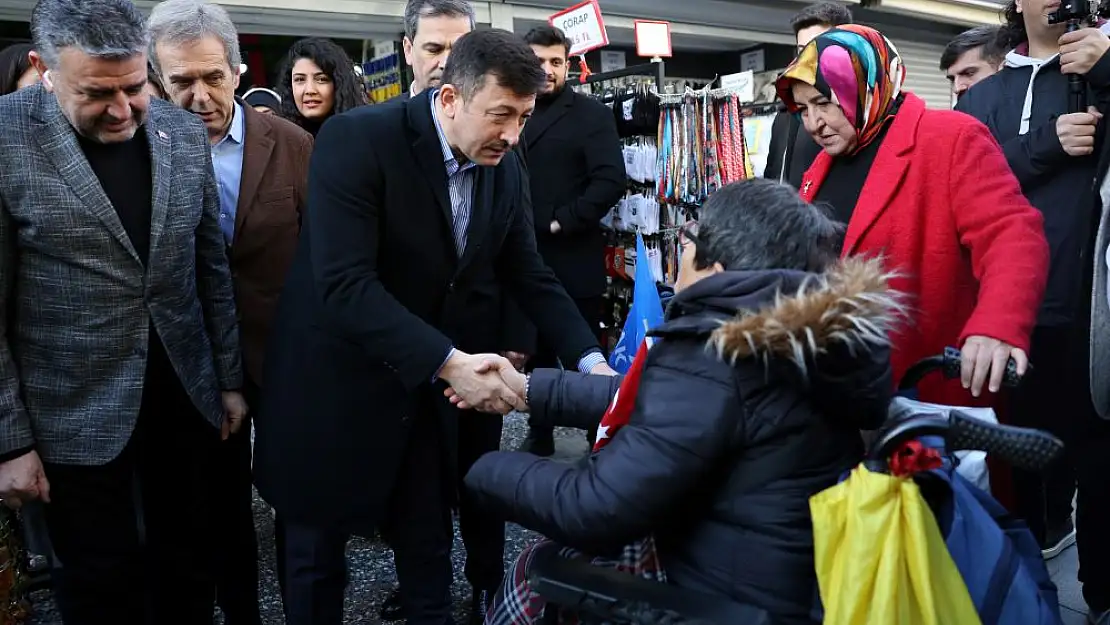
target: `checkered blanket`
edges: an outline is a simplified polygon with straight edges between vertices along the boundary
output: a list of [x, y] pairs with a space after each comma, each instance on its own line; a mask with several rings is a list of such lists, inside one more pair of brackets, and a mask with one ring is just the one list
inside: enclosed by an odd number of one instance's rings
[[[518, 558], [510, 574], [506, 576], [504, 582], [491, 603], [485, 619], [486, 625], [531, 625], [539, 622], [547, 607], [545, 600], [528, 585], [528, 576], [535, 554], [556, 549], [559, 556], [564, 558], [589, 561], [594, 566], [615, 569], [648, 580], [666, 583], [666, 575], [659, 560], [654, 539], [649, 536], [624, 547], [621, 556], [615, 559], [595, 557], [570, 548], [560, 546], [552, 541], [543, 539], [527, 547]], [[557, 620], [560, 625], [579, 625], [576, 616], [560, 609]]]

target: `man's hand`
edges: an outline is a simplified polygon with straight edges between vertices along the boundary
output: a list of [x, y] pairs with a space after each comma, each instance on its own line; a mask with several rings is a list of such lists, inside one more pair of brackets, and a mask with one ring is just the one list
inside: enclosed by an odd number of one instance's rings
[[1073, 113], [1061, 115], [1056, 122], [1056, 129], [1061, 145], [1066, 153], [1072, 156], [1084, 156], [1092, 154], [1094, 150], [1097, 125], [1102, 116], [1095, 107], [1091, 106], [1086, 113]]
[[510, 362], [517, 371], [523, 371], [528, 359], [528, 355], [523, 353], [512, 351], [501, 352], [501, 355], [510, 361]]
[[221, 440], [227, 440], [231, 434], [238, 433], [241, 428], [246, 416], [248, 412], [248, 407], [241, 393], [237, 391], [225, 391], [221, 393], [224, 412], [224, 420], [221, 429]]
[[967, 339], [961, 352], [961, 381], [964, 388], [971, 390], [973, 396], [979, 397], [989, 375], [989, 391], [996, 394], [1001, 387], [1008, 362], [1011, 357], [1015, 360], [1018, 376], [1024, 375], [1028, 366], [1028, 358], [1023, 350], [986, 336], [972, 336]]
[[1059, 38], [1061, 73], [1086, 75], [1110, 48], [1110, 38], [1098, 28], [1085, 28], [1070, 33], [1066, 33]]
[[[512, 407], [522, 412], [529, 412], [526, 394], [527, 378], [525, 374], [492, 360], [482, 360], [475, 372], [480, 374], [489, 373], [498, 374], [509, 389], [519, 399], [519, 403]], [[444, 392], [452, 404], [463, 410], [474, 408], [455, 392], [454, 388], [449, 388]]]
[[0, 496], [3, 500], [4, 505], [17, 510], [24, 501], [39, 499], [47, 503], [51, 502], [49, 494], [50, 488], [39, 455], [34, 450], [26, 454], [0, 464]]
[[606, 363], [602, 362], [591, 369], [590, 374], [593, 375], [602, 375], [614, 377], [620, 375]]
[[[520, 395], [511, 390], [501, 377], [500, 372], [505, 369], [515, 372], [512, 363], [503, 357], [493, 354], [471, 355], [456, 350], [442, 368], [439, 377], [447, 382], [450, 387], [443, 392], [445, 396], [452, 399], [452, 403], [461, 408], [471, 408], [494, 414], [506, 414], [514, 409], [524, 409], [524, 402]], [[458, 402], [454, 401], [455, 395], [459, 398]]]
[[557, 234], [562, 231], [561, 224], [557, 220], [553, 220], [550, 225], [550, 232], [553, 234]]

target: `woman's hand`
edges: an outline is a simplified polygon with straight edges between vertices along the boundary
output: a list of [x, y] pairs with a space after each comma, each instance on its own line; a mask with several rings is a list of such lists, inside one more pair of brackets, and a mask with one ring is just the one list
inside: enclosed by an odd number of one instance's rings
[[989, 391], [996, 394], [1001, 387], [1009, 359], [1014, 358], [1016, 365], [1016, 371], [1019, 376], [1025, 375], [1028, 364], [1028, 357], [1024, 351], [996, 339], [984, 336], [971, 336], [966, 341], [961, 351], [961, 381], [964, 388], [969, 389], [974, 397], [979, 397], [983, 387], [989, 376]]
[[[481, 362], [475, 369], [474, 374], [484, 374], [496, 371], [508, 387], [519, 399], [518, 408], [524, 411], [528, 411], [526, 392], [527, 376], [513, 368], [512, 365], [506, 366], [503, 361], [497, 361], [490, 359]], [[475, 408], [462, 399], [453, 388], [447, 388], [444, 393], [452, 404], [463, 411]]]

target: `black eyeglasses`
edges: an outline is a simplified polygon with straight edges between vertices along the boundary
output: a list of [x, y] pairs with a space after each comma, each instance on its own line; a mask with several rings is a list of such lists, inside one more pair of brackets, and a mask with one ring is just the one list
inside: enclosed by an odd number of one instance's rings
[[698, 231], [698, 221], [689, 221], [678, 229], [680, 244], [684, 245], [688, 242], [692, 243], [696, 246], [700, 244], [700, 240], [697, 235]]

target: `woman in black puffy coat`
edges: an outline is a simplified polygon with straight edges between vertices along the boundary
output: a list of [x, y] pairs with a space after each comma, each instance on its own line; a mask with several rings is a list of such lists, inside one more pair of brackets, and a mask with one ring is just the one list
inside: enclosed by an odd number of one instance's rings
[[[511, 520], [562, 545], [592, 556], [619, 553], [622, 547], [652, 535], [669, 583], [718, 595], [765, 610], [776, 623], [810, 623], [817, 594], [809, 497], [832, 485], [862, 458], [861, 430], [874, 429], [884, 420], [892, 392], [888, 337], [900, 309], [877, 260], [835, 260], [839, 228], [819, 210], [800, 200], [795, 190], [768, 180], [749, 180], [728, 185], [711, 195], [700, 211], [700, 221], [682, 229], [682, 270], [663, 325], [650, 333], [654, 343], [623, 379], [582, 375], [568, 371], [538, 370], [528, 378], [504, 369], [502, 376], [527, 400], [534, 422], [586, 428], [605, 412], [596, 452], [574, 465], [516, 452], [497, 452], [482, 457], [466, 476], [466, 487]], [[515, 617], [506, 620], [505, 594], [521, 592], [521, 571], [515, 572], [492, 607], [487, 622], [522, 622]]]

